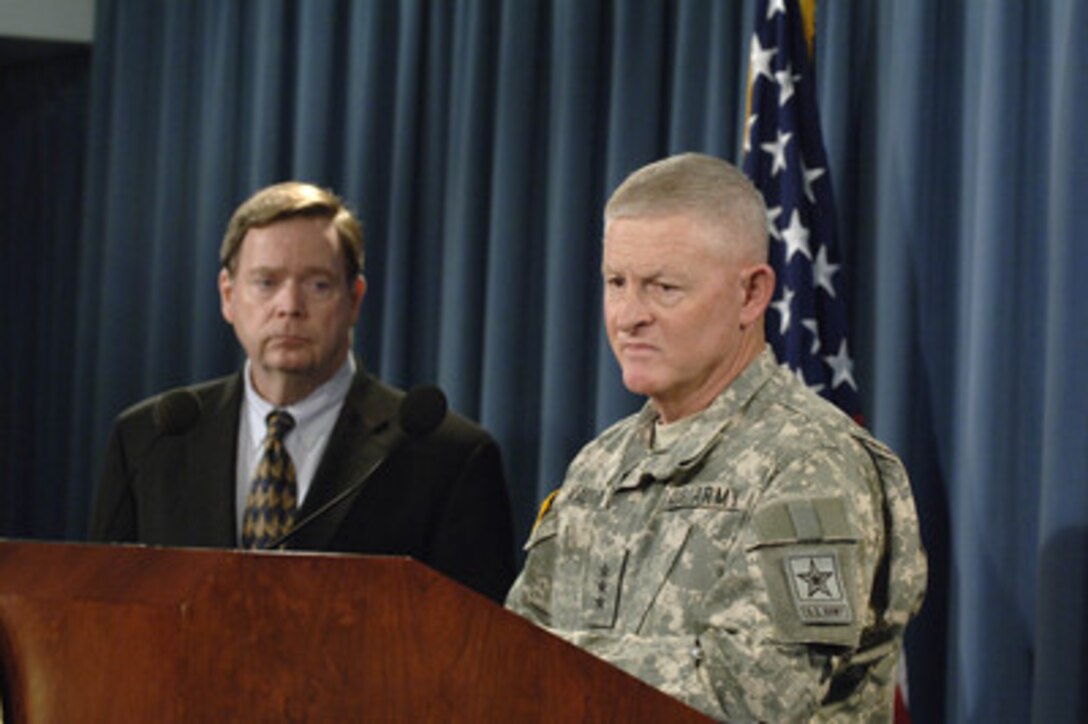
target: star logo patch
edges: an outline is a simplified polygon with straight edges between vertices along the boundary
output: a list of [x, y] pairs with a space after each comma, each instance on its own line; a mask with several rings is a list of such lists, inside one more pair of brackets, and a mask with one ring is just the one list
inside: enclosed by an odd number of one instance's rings
[[854, 621], [850, 604], [843, 592], [839, 561], [834, 551], [787, 556], [784, 560], [786, 574], [796, 610], [802, 622], [808, 624], [845, 624]]

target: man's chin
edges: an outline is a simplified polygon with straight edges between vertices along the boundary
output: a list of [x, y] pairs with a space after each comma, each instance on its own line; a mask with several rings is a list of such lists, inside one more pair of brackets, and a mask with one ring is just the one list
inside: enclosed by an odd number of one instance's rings
[[634, 394], [645, 396], [651, 396], [657, 387], [654, 380], [646, 374], [638, 372], [625, 372], [623, 378], [624, 385], [628, 391]]
[[309, 355], [297, 353], [277, 351], [271, 354], [266, 354], [262, 365], [265, 369], [279, 374], [304, 376], [313, 372], [314, 368], [313, 358]]

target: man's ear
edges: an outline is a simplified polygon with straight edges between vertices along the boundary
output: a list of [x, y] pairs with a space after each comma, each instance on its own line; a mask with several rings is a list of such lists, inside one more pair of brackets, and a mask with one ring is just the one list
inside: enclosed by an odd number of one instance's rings
[[740, 323], [746, 327], [761, 320], [773, 297], [776, 279], [774, 270], [765, 262], [742, 270], [741, 274], [744, 296], [740, 312]]
[[352, 313], [353, 319], [357, 319], [360, 310], [361, 304], [365, 296], [367, 289], [367, 284], [365, 276], [358, 274], [351, 286], [351, 293]]
[[229, 324], [233, 324], [233, 313], [231, 304], [233, 293], [233, 281], [226, 269], [221, 269], [218, 278], [218, 287], [220, 295], [221, 305], [221, 313], [223, 317]]

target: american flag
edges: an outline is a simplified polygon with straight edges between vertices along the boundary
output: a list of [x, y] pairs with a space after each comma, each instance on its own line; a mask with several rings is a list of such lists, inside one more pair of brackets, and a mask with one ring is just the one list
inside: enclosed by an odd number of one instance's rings
[[814, 10], [812, 1], [805, 17], [796, 0], [763, 0], [756, 7], [756, 25], [750, 45], [749, 106], [745, 136], [743, 170], [765, 196], [771, 237], [770, 261], [777, 275], [775, 295], [767, 315], [767, 336], [781, 363], [788, 366], [807, 384], [855, 418], [860, 419], [860, 400], [853, 372], [842, 266], [838, 249], [832, 186], [819, 124], [810, 40]]
[[[748, 114], [745, 136], [743, 170], [765, 196], [771, 239], [770, 259], [777, 276], [776, 290], [767, 319], [767, 336], [779, 359], [809, 385], [857, 420], [861, 418], [860, 400], [849, 346], [847, 308], [843, 293], [842, 265], [837, 245], [834, 197], [818, 115], [812, 53], [816, 0], [761, 0], [756, 7], [756, 22], [750, 45]], [[906, 664], [901, 659], [896, 692], [895, 723], [909, 724], [910, 716], [906, 703]]]

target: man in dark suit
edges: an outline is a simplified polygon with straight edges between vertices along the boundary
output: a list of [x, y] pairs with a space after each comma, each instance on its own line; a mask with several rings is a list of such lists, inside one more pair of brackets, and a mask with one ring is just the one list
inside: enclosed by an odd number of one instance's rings
[[141, 402], [119, 415], [111, 436], [90, 522], [90, 540], [180, 546], [274, 548], [409, 555], [500, 602], [515, 574], [509, 504], [497, 444], [483, 429], [456, 414], [425, 408], [437, 429], [405, 432], [399, 419], [404, 394], [368, 374], [350, 353], [352, 333], [366, 289], [361, 225], [334, 194], [312, 185], [290, 182], [264, 188], [240, 206], [230, 220], [220, 253], [219, 287], [223, 317], [231, 324], [248, 358], [238, 374]]

